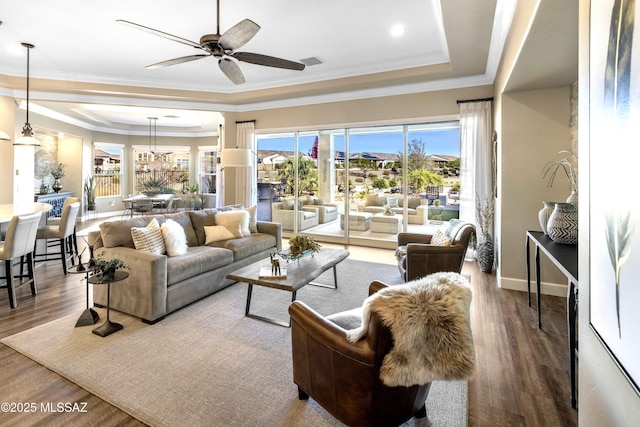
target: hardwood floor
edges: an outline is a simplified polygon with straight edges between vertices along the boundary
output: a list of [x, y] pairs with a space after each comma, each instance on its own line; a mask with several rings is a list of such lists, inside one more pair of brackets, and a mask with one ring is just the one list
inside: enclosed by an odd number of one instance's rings
[[[474, 292], [472, 306], [472, 325], [476, 350], [477, 366], [475, 374], [469, 383], [469, 426], [577, 426], [577, 411], [570, 407], [566, 318], [566, 302], [564, 298], [542, 296], [543, 330], [537, 329], [535, 306], [528, 307], [525, 293], [497, 289], [495, 276], [481, 273], [476, 263], [466, 262], [462, 273], [470, 275]], [[4, 345], [0, 345], [0, 402], [36, 403], [38, 411], [34, 413], [0, 413], [0, 425], [30, 426], [35, 425], [60, 426], [139, 426], [143, 424], [113, 406]], [[63, 275], [60, 262], [51, 261], [37, 265], [38, 295], [32, 296], [28, 285], [17, 288], [18, 308], [10, 309], [6, 291], [0, 288], [0, 339], [10, 335], [70, 314], [80, 314], [85, 307], [85, 286], [82, 275]], [[352, 258], [395, 264], [395, 259], [391, 250], [348, 246]], [[86, 402], [86, 413], [49, 413], [40, 411], [40, 404], [49, 402]]]

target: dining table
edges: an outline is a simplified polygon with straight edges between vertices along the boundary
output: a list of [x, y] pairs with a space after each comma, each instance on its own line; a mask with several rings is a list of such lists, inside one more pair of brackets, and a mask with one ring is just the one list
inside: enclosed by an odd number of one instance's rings
[[139, 202], [143, 202], [151, 203], [154, 207], [167, 206], [168, 203], [173, 197], [175, 201], [174, 194], [170, 193], [160, 193], [162, 194], [151, 195], [139, 194], [129, 197], [123, 199], [122, 201], [125, 203], [131, 203], [132, 206], [131, 213], [132, 218], [136, 210], [135, 207]]
[[[7, 204], [0, 204], [0, 225], [10, 222], [13, 216], [20, 215], [24, 215], [33, 213], [38, 212], [46, 213], [53, 209], [53, 206], [51, 204], [40, 202], [34, 202], [33, 204], [29, 204], [21, 205], [11, 203]], [[46, 219], [46, 215], [42, 215]]]

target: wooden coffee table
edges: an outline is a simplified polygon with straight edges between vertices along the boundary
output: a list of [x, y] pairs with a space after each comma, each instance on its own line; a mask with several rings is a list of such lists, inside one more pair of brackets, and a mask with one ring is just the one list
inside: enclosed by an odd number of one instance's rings
[[[281, 267], [287, 269], [287, 277], [283, 279], [259, 279], [259, 272], [262, 267], [271, 267], [269, 258], [247, 266], [228, 274], [226, 278], [241, 282], [248, 283], [248, 290], [245, 315], [254, 318], [283, 326], [290, 327], [290, 319], [288, 324], [277, 320], [250, 313], [251, 298], [253, 285], [257, 285], [292, 292], [292, 303], [296, 298], [296, 292], [307, 284], [337, 289], [337, 280], [336, 265], [349, 256], [349, 252], [341, 249], [322, 248], [319, 252], [296, 261], [289, 262], [288, 264], [281, 260]], [[334, 287], [311, 282], [330, 268], [333, 268], [334, 278]]]

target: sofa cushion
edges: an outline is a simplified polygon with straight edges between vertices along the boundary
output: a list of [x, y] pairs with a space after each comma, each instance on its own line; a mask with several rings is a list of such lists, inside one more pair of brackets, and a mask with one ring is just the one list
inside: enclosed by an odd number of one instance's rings
[[188, 247], [188, 251], [185, 255], [167, 258], [167, 285], [170, 286], [195, 276], [229, 264], [233, 261], [233, 254], [230, 250], [205, 246]]
[[164, 255], [166, 251], [164, 240], [160, 226], [154, 217], [145, 227], [131, 227], [131, 233], [135, 248], [138, 250], [148, 252], [159, 255]]
[[206, 226], [204, 227], [206, 239], [205, 240], [205, 245], [218, 241], [231, 239], [235, 238], [234, 234], [228, 229], [224, 226], [218, 225], [220, 226]]
[[408, 208], [412, 209], [416, 209], [421, 203], [421, 199], [418, 197], [409, 197], [408, 202]]
[[133, 248], [135, 248], [131, 232], [131, 227], [144, 227], [149, 223], [149, 218], [139, 217], [126, 220], [106, 221], [100, 224], [101, 237], [103, 242], [103, 247], [108, 248], [122, 246]]
[[397, 208], [400, 206], [399, 203], [398, 197], [393, 196], [389, 196], [385, 199], [387, 199], [386, 204], [388, 205], [392, 208]]
[[275, 237], [269, 234], [261, 233], [253, 234], [249, 237], [220, 241], [209, 244], [208, 246], [225, 248], [233, 252], [234, 258], [236, 261], [247, 257], [265, 250], [271, 249], [276, 247], [276, 241]]
[[452, 241], [451, 237], [446, 236], [439, 228], [432, 237], [432, 238], [430, 242], [432, 245], [439, 246], [451, 246]]
[[[251, 232], [249, 228], [249, 224], [250, 214], [245, 210], [237, 210], [239, 211], [219, 212], [215, 215], [216, 225], [221, 225], [226, 227], [237, 237], [250, 236]], [[240, 236], [235, 235], [238, 224], [240, 228]]]
[[162, 225], [161, 228], [162, 234], [166, 248], [167, 255], [171, 257], [183, 255], [187, 252], [188, 248], [184, 228], [179, 224], [171, 219], [167, 219]]
[[378, 195], [374, 193], [370, 193], [365, 195], [365, 205], [368, 206], [381, 206], [385, 203], [383, 201], [379, 201], [378, 196]]
[[323, 200], [324, 199], [319, 198], [315, 198], [313, 202], [314, 205], [324, 205]]
[[204, 245], [206, 240], [204, 226], [215, 226], [215, 214], [219, 211], [216, 209], [202, 209], [204, 210], [189, 211], [189, 215], [192, 223], [195, 235], [196, 235], [197, 245]]

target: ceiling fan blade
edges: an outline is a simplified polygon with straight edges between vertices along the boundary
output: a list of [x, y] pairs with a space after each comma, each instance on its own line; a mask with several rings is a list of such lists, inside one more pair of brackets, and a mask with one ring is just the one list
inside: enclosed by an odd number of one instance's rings
[[172, 59], [153, 64], [149, 65], [144, 68], [148, 69], [155, 69], [173, 65], [179, 64], [196, 60], [210, 56], [210, 54], [200, 54], [196, 55], [193, 55], [182, 57]]
[[288, 69], [300, 71], [304, 70], [305, 66], [304, 64], [280, 58], [255, 53], [245, 52], [236, 52], [231, 55], [232, 56], [240, 61], [247, 62], [259, 65], [268, 66], [278, 68]]
[[245, 19], [226, 31], [219, 39], [218, 44], [226, 50], [235, 50], [241, 47], [254, 37], [261, 27], [257, 24], [249, 19]]
[[195, 42], [164, 32], [148, 27], [125, 20], [116, 20], [116, 22], [133, 28], [153, 34], [161, 37], [181, 43], [190, 46], [198, 48], [202, 48], [201, 45]]
[[219, 60], [219, 66], [221, 70], [233, 83], [237, 85], [245, 83], [245, 79], [238, 65], [233, 61], [227, 58], [223, 58]]

